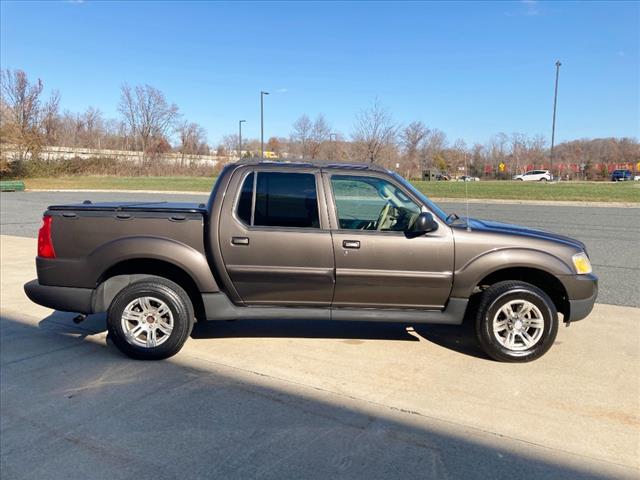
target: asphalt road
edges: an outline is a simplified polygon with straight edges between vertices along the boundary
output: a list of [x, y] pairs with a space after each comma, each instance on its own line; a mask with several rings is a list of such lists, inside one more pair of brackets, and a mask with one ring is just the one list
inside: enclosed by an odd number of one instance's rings
[[588, 319], [560, 330], [552, 350], [535, 362], [517, 365], [493, 362], [480, 353], [468, 324], [462, 327], [301, 320], [216, 322], [198, 324], [180, 354], [163, 362], [132, 361], [119, 353], [106, 337], [104, 315], [94, 315], [78, 326], [72, 322], [73, 314], [55, 312], [28, 301], [21, 285], [35, 276], [33, 238], [1, 236], [0, 315], [0, 472], [3, 479], [51, 478], [56, 479], [266, 479], [514, 479], [638, 478], [640, 474], [640, 340], [640, 309], [598, 304]]
[[[525, 225], [555, 232], [579, 239], [586, 244], [596, 273], [600, 278], [599, 303], [640, 307], [640, 208], [604, 207], [589, 207], [509, 204], [471, 203], [469, 216]], [[0, 194], [1, 234], [35, 237], [40, 224], [41, 215], [48, 205], [80, 202], [86, 199], [94, 201], [115, 201], [119, 200], [154, 201], [166, 199], [189, 202], [206, 202], [208, 196], [194, 195], [146, 193], [45, 192], [14, 192]], [[440, 202], [447, 212], [458, 212], [462, 217], [466, 212], [465, 205], [461, 203]]]

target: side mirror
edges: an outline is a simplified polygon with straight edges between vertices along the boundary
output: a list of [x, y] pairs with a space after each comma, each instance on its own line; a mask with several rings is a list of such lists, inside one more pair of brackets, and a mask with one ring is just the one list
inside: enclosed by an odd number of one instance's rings
[[417, 236], [427, 233], [432, 232], [438, 229], [438, 224], [433, 218], [432, 214], [427, 212], [422, 212], [416, 219], [413, 224], [410, 228], [410, 233]]

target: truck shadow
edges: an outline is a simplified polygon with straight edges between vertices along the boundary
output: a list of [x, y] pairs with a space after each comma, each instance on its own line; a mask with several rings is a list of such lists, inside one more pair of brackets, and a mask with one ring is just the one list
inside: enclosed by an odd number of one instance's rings
[[489, 359], [478, 346], [471, 322], [466, 321], [460, 326], [425, 324], [416, 325], [400, 323], [370, 322], [344, 322], [300, 319], [296, 320], [243, 320], [233, 321], [199, 322], [195, 325], [191, 336], [195, 339], [214, 338], [290, 338], [343, 339], [409, 341], [427, 341], [456, 352], [482, 359]]
[[[90, 338], [89, 329], [72, 324], [73, 315], [54, 313], [35, 326], [3, 313], [0, 319], [0, 351], [3, 433], [0, 437], [3, 468], [20, 478], [49, 476], [106, 479], [125, 477], [168, 479], [189, 477], [238, 479], [259, 477], [270, 478], [461, 478], [470, 479], [603, 478], [612, 474], [629, 474], [629, 470], [593, 462], [548, 449], [532, 451], [530, 445], [514, 439], [485, 435], [471, 428], [459, 428], [415, 412], [402, 412], [260, 375], [205, 362], [185, 353], [163, 362], [131, 361], [98, 338]], [[151, 461], [137, 450], [145, 438], [163, 446], [163, 455], [155, 455]], [[401, 331], [402, 325], [367, 325], [365, 329], [383, 338]], [[339, 331], [329, 325], [323, 335]], [[91, 319], [100, 330], [100, 318]]]
[[[300, 319], [296, 320], [248, 320], [197, 322], [190, 336], [194, 339], [239, 338], [287, 338], [406, 341], [412, 342], [427, 341], [456, 352], [477, 358], [490, 360], [479, 347], [476, 340], [472, 323], [467, 318], [461, 326], [426, 324], [414, 324], [375, 322], [344, 322]], [[56, 311], [38, 323], [41, 329], [54, 328], [59, 331], [84, 337], [106, 331], [106, 314], [89, 315], [80, 325], [73, 322], [75, 314]]]

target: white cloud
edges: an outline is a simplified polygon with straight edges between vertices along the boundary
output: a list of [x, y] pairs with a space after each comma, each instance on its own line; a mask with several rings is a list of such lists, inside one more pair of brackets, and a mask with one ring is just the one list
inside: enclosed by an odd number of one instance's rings
[[520, 0], [519, 6], [523, 8], [519, 8], [515, 11], [509, 11], [505, 12], [505, 16], [537, 16], [542, 14], [539, 4], [537, 0]]

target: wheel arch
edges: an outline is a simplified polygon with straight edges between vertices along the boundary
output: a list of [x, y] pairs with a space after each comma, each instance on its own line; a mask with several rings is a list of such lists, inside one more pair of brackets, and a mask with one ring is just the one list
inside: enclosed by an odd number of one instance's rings
[[570, 308], [567, 291], [561, 281], [554, 275], [543, 269], [532, 267], [508, 267], [496, 270], [483, 277], [475, 286], [476, 289], [484, 289], [499, 282], [511, 280], [516, 281], [520, 281], [531, 284], [539, 288], [547, 294], [554, 303], [557, 311], [561, 313], [566, 317], [569, 314]]
[[103, 272], [98, 281], [98, 286], [93, 294], [92, 307], [94, 313], [107, 311], [115, 297], [127, 286], [142, 280], [152, 280], [157, 277], [169, 280], [175, 283], [185, 290], [191, 301], [197, 319], [205, 319], [205, 312], [201, 292], [198, 285], [191, 275], [184, 269], [168, 261], [152, 258], [131, 258], [117, 263]]

